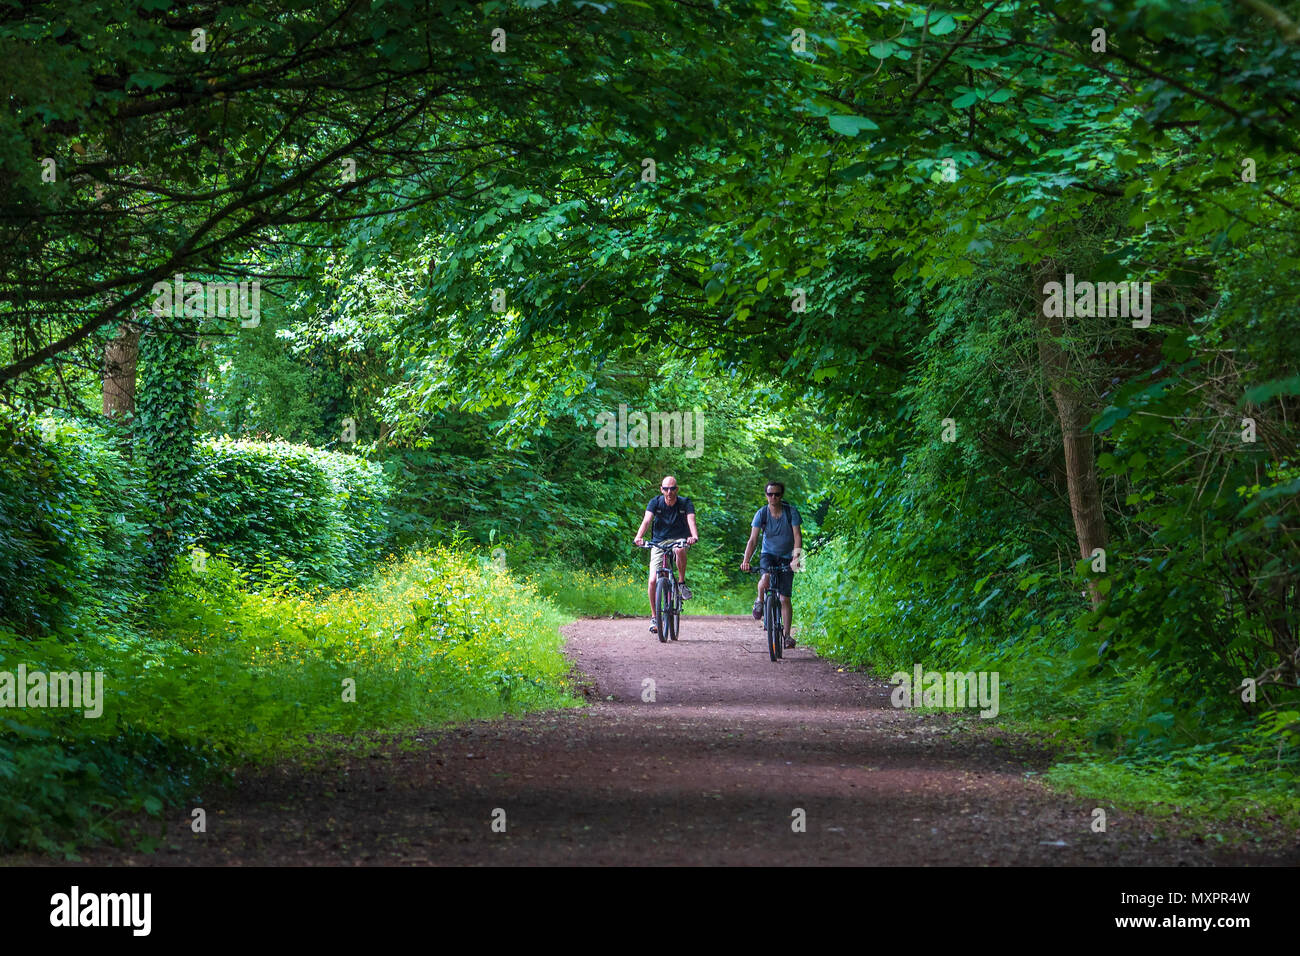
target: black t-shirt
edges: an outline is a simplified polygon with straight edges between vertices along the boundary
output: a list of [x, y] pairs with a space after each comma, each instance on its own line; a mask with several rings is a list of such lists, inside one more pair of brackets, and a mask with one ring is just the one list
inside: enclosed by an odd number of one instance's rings
[[686, 516], [696, 513], [691, 499], [679, 495], [674, 506], [668, 506], [663, 495], [658, 495], [646, 505], [646, 511], [654, 515], [651, 539], [651, 544], [657, 544], [665, 540], [689, 538], [690, 534]]

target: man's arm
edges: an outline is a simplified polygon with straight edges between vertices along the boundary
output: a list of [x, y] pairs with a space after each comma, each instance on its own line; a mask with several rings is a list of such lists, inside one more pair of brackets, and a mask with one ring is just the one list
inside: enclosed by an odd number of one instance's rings
[[699, 538], [696, 522], [695, 513], [691, 512], [686, 515], [690, 536], [687, 543], [693, 544], [698, 542]]
[[654, 517], [653, 512], [646, 511], [640, 526], [634, 540], [637, 546], [642, 546], [644, 543], [644, 535]]
[[802, 566], [803, 554], [801, 529], [799, 525], [793, 525], [794, 549], [793, 547], [791, 566], [793, 570], [802, 571]]
[[759, 529], [755, 527], [751, 527], [751, 532], [746, 546], [741, 568], [745, 571], [749, 571], [749, 562], [757, 542]]

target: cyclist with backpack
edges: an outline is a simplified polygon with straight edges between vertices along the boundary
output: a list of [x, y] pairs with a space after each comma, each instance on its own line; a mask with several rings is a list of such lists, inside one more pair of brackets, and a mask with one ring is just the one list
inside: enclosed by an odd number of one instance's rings
[[[650, 632], [657, 633], [654, 617], [657, 582], [657, 571], [663, 555], [662, 545], [680, 543], [695, 544], [698, 540], [694, 506], [690, 499], [678, 495], [677, 480], [672, 476], [667, 476], [661, 481], [660, 494], [648, 502], [643, 519], [635, 538], [635, 544], [639, 547], [644, 546], [644, 536], [653, 521], [649, 570], [648, 594], [651, 612]], [[692, 595], [685, 582], [687, 551], [680, 547], [675, 553], [682, 600], [691, 600]]]
[[[764, 534], [760, 556], [760, 568], [764, 573], [760, 576], [753, 611], [754, 618], [762, 620], [765, 592], [769, 584], [775, 588], [780, 599], [785, 638], [784, 648], [793, 648], [796, 644], [791, 636], [793, 570], [798, 570], [802, 553], [801, 517], [793, 505], [783, 504], [784, 484], [773, 480], [764, 488], [768, 504], [755, 514], [741, 567], [747, 573], [750, 569], [750, 560], [760, 531]], [[792, 570], [782, 572], [777, 569], [784, 564], [789, 564]]]

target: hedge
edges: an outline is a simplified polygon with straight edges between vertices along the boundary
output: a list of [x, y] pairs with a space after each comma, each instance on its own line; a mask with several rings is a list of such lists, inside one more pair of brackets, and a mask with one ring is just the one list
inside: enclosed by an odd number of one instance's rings
[[54, 630], [71, 633], [106, 622], [122, 622], [136, 603], [140, 567], [148, 532], [142, 480], [130, 462], [119, 454], [111, 431], [52, 419], [0, 419], [0, 594], [0, 621], [19, 633], [34, 636]]
[[353, 456], [284, 443], [267, 443], [221, 438], [202, 441], [195, 452], [196, 464], [191, 522], [197, 544], [206, 551], [225, 554], [238, 565], [253, 569], [284, 568], [299, 584], [337, 586], [355, 583], [381, 554], [388, 540], [385, 506], [390, 492], [388, 479], [378, 465]]
[[[0, 419], [0, 625], [28, 638], [55, 632], [74, 637], [96, 628], [115, 630], [130, 623], [149, 580], [144, 561], [151, 524], [144, 469], [120, 452], [114, 427], [52, 418]], [[196, 446], [192, 487], [176, 547], [182, 554], [194, 546], [213, 554], [224, 554], [262, 579], [286, 578], [300, 585], [346, 586], [360, 579], [389, 542], [385, 506], [390, 492], [388, 480], [378, 465], [350, 455], [295, 445], [214, 439]]]

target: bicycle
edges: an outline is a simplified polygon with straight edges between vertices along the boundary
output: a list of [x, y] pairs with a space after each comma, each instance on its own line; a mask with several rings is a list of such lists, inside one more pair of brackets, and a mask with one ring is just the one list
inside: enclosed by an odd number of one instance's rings
[[647, 549], [658, 547], [662, 550], [661, 563], [656, 573], [657, 577], [655, 610], [655, 622], [659, 640], [664, 643], [678, 640], [682, 602], [680, 586], [676, 579], [675, 551], [687, 548], [691, 545], [682, 542], [656, 545], [647, 543], [639, 546]]
[[[769, 585], [765, 593], [763, 609], [763, 626], [766, 633], [770, 658], [772, 662], [782, 659], [785, 636], [779, 596], [773, 581], [769, 580]], [[765, 570], [761, 568], [752, 568], [746, 573], [755, 574], [793, 572], [792, 566], [787, 562], [781, 561], [776, 567]]]

